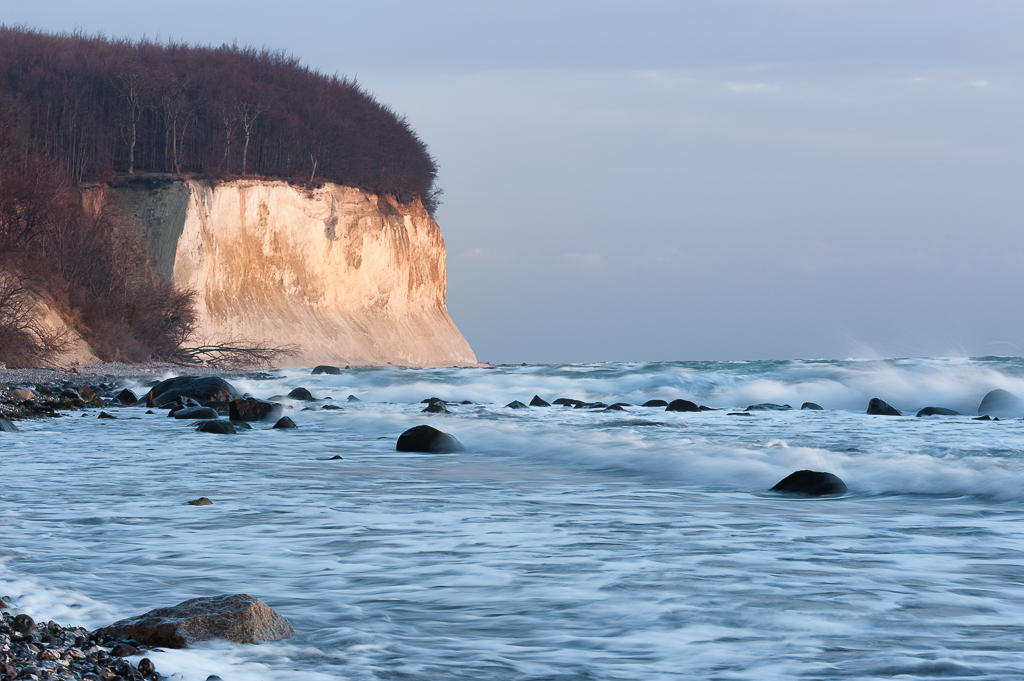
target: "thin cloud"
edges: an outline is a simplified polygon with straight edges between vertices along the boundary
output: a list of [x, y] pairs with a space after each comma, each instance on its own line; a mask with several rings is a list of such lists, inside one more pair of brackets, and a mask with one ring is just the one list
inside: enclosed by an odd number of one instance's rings
[[778, 90], [778, 85], [770, 83], [754, 83], [732, 82], [727, 82], [726, 85], [728, 89], [735, 93], [741, 94], [753, 92], [765, 92]]
[[571, 252], [566, 254], [562, 257], [563, 261], [567, 263], [571, 269], [584, 274], [604, 274], [607, 270], [607, 264], [605, 258], [599, 253], [585, 253]]

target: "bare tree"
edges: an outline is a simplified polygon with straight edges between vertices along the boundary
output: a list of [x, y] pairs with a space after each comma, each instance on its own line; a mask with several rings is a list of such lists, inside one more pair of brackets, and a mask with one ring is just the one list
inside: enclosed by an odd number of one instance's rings
[[223, 342], [213, 343], [180, 349], [173, 353], [172, 358], [183, 363], [192, 364], [204, 363], [212, 367], [223, 368], [267, 367], [285, 357], [296, 356], [301, 350], [301, 346], [290, 344], [282, 346], [273, 346], [266, 342], [254, 343], [235, 339]]
[[6, 271], [0, 271], [0, 360], [12, 367], [45, 365], [70, 347], [72, 333], [64, 324], [52, 329], [46, 328], [41, 322], [37, 311], [38, 302], [35, 296], [26, 286], [21, 277]]
[[263, 104], [259, 102], [255, 103], [246, 103], [236, 102], [236, 106], [238, 111], [238, 119], [242, 126], [244, 134], [244, 142], [241, 174], [245, 176], [246, 170], [247, 157], [250, 140], [255, 130], [256, 122], [259, 116], [264, 110]]
[[135, 150], [138, 136], [137, 131], [139, 119], [145, 105], [145, 99], [148, 93], [149, 85], [147, 75], [136, 63], [130, 63], [114, 74], [113, 81], [114, 86], [120, 94], [127, 108], [129, 127], [128, 135], [129, 149], [127, 174], [132, 174], [134, 170]]

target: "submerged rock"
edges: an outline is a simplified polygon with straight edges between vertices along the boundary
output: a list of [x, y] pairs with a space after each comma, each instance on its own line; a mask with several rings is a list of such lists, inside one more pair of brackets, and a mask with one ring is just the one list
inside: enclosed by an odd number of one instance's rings
[[696, 412], [700, 411], [699, 406], [693, 402], [682, 399], [677, 399], [667, 404], [666, 411], [681, 412]]
[[0, 418], [0, 432], [18, 432], [18, 428], [9, 420], [4, 418]]
[[535, 407], [549, 407], [552, 405], [541, 398], [537, 395], [535, 395], [528, 406]]
[[519, 401], [514, 401], [504, 406], [507, 408], [517, 409], [528, 408], [527, 405]]
[[229, 401], [237, 399], [241, 396], [234, 387], [222, 378], [213, 376], [199, 377], [181, 376], [162, 381], [153, 386], [147, 395], [147, 407], [165, 407], [181, 398], [191, 398], [195, 400], [197, 406], [202, 402], [213, 400], [222, 401]]
[[1024, 401], [1014, 394], [1002, 389], [995, 389], [985, 395], [978, 409], [978, 414], [1006, 419], [1024, 417]]
[[353, 403], [363, 402], [364, 401], [354, 395], [351, 394], [346, 398], [348, 402]]
[[344, 408], [340, 406], [331, 404], [326, 404], [321, 407], [321, 410], [343, 410]]
[[204, 496], [197, 499], [188, 501], [187, 504], [190, 505], [197, 506], [212, 505], [213, 503], [210, 499]]
[[664, 400], [658, 399], [654, 399], [648, 401], [641, 405], [643, 407], [668, 407], [668, 402]]
[[750, 405], [743, 411], [755, 411], [759, 410], [774, 411], [792, 410], [791, 406], [787, 404], [782, 405], [771, 403], [760, 403], [762, 404]]
[[236, 434], [237, 430], [231, 422], [218, 419], [211, 419], [209, 420], [204, 420], [196, 429], [197, 432], [220, 434]]
[[237, 594], [192, 599], [171, 607], [155, 609], [137, 617], [121, 620], [105, 628], [106, 635], [121, 639], [133, 639], [145, 645], [172, 648], [183, 648], [196, 642], [214, 639], [224, 639], [238, 643], [253, 643], [289, 638], [295, 634], [290, 622], [259, 599], [245, 594]]
[[846, 484], [837, 476], [831, 473], [802, 470], [793, 473], [772, 487], [770, 491], [794, 495], [814, 497], [821, 496], [842, 494], [848, 491]]
[[318, 365], [312, 369], [311, 374], [314, 375], [326, 374], [331, 375], [341, 375], [341, 370], [339, 367], [327, 365]]
[[870, 400], [866, 413], [870, 415], [902, 416], [902, 413], [879, 398], [874, 398]]
[[192, 419], [196, 420], [205, 419], [217, 419], [220, 413], [215, 409], [210, 407], [200, 406], [198, 407], [186, 407], [174, 412], [174, 419]]
[[97, 418], [100, 419], [116, 419], [117, 417], [107, 412], [103, 411], [101, 411]]
[[811, 402], [804, 402], [801, 407], [801, 410], [823, 410], [823, 407], [815, 403]]
[[430, 453], [446, 453], [463, 451], [464, 447], [455, 437], [427, 425], [419, 425], [404, 432], [399, 436], [396, 446], [396, 451]]
[[921, 417], [935, 415], [951, 416], [960, 415], [960, 413], [951, 409], [940, 407], [925, 407], [916, 414], [917, 417]]

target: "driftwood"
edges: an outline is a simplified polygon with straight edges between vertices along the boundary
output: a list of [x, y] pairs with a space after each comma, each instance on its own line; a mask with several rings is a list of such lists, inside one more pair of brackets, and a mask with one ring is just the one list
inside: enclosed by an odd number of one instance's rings
[[185, 364], [204, 364], [218, 368], [241, 368], [270, 366], [282, 358], [297, 355], [302, 348], [294, 343], [281, 346], [273, 346], [265, 342], [252, 343], [244, 341], [232, 340], [223, 342], [180, 348], [172, 354], [172, 360]]

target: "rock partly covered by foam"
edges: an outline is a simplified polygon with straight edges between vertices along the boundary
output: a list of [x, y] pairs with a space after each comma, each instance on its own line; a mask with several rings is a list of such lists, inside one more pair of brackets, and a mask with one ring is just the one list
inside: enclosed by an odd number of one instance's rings
[[195, 642], [213, 639], [224, 639], [238, 643], [255, 643], [288, 638], [294, 635], [294, 630], [288, 620], [273, 610], [258, 598], [245, 594], [236, 594], [191, 599], [174, 606], [156, 609], [139, 616], [116, 622], [105, 629], [107, 635], [123, 639], [133, 639], [146, 645], [173, 648], [183, 648]]
[[956, 411], [948, 408], [940, 407], [934, 407], [930, 406], [922, 409], [915, 415], [918, 417], [922, 417], [934, 415], [951, 416], [961, 415]]
[[396, 446], [397, 451], [429, 453], [445, 453], [463, 451], [464, 447], [455, 437], [427, 425], [419, 425], [404, 432], [399, 436]]
[[1002, 389], [995, 389], [985, 395], [978, 409], [978, 415], [986, 415], [1003, 419], [1024, 417], [1024, 401], [1014, 394]]
[[812, 497], [843, 494], [848, 491], [846, 484], [837, 476], [831, 473], [802, 470], [791, 474], [772, 487], [770, 491], [793, 495]]

